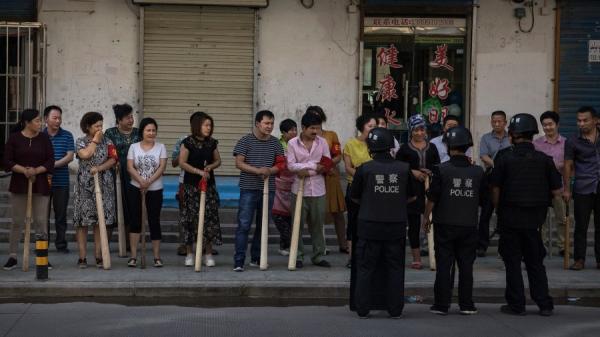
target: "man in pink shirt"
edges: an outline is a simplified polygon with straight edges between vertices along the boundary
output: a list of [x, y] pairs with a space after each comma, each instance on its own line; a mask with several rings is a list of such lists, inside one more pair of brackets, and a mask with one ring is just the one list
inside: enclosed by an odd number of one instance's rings
[[[544, 135], [534, 140], [533, 142], [535, 149], [544, 153], [552, 158], [557, 169], [564, 176], [564, 159], [565, 137], [559, 134], [558, 129], [560, 117], [555, 111], [545, 111], [540, 117], [540, 121], [543, 127]], [[559, 255], [564, 256], [564, 243], [565, 239], [564, 232], [565, 225], [564, 221], [565, 217], [565, 205], [561, 196], [553, 198], [552, 203], [554, 211], [556, 228], [558, 239], [557, 245], [559, 249]], [[549, 238], [547, 223], [546, 221], [542, 229], [542, 238], [548, 247]]]
[[[323, 230], [325, 219], [325, 194], [326, 189], [324, 175], [330, 168], [331, 156], [326, 140], [318, 135], [322, 122], [318, 115], [311, 113], [305, 113], [301, 120], [302, 128], [300, 135], [288, 141], [287, 156], [287, 163], [289, 171], [297, 173], [292, 188], [292, 195], [291, 206], [295, 205], [299, 186], [300, 178], [304, 176], [304, 192], [302, 201], [301, 222], [301, 234], [304, 222], [307, 222], [309, 231], [311, 236], [313, 253], [311, 259], [314, 265], [322, 267], [332, 266], [324, 258], [326, 245]], [[298, 245], [298, 253], [296, 268], [303, 268], [304, 249], [302, 239], [300, 239]]]

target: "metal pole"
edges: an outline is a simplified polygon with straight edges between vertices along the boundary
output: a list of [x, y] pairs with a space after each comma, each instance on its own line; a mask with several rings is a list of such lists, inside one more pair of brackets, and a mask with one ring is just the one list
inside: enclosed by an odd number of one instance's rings
[[26, 85], [26, 95], [27, 93], [26, 100], [26, 107], [28, 108], [32, 108], [32, 91], [32, 66], [31, 45], [32, 41], [31, 40], [31, 27], [28, 27], [28, 35], [27, 39], [28, 57], [26, 74], [25, 75], [27, 80]]
[[9, 83], [9, 52], [8, 54], [9, 46], [9, 28], [10, 27], [6, 26], [6, 52], [5, 75], [5, 98], [6, 96], [5, 105], [5, 119], [6, 123], [4, 124], [5, 132], [5, 139], [1, 140], [4, 142], [7, 140], [9, 132], [9, 103], [8, 105], [9, 99], [9, 89], [8, 91]]
[[17, 97], [16, 99], [17, 103], [16, 108], [17, 114], [19, 114], [20, 109], [20, 27], [17, 27], [17, 58], [16, 79], [17, 77], [16, 84], [16, 93]]

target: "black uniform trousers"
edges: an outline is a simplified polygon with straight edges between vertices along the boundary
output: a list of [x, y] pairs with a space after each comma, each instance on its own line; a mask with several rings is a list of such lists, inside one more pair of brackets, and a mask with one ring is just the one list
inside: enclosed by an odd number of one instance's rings
[[373, 278], [380, 262], [387, 273], [387, 281], [385, 287], [388, 313], [392, 316], [398, 316], [402, 314], [404, 303], [404, 283], [405, 253], [406, 237], [396, 240], [367, 240], [359, 237], [356, 247], [356, 262], [357, 270], [355, 294], [355, 298], [356, 310], [359, 316], [365, 316], [369, 313], [371, 305], [371, 293]]
[[473, 264], [475, 260], [478, 241], [478, 232], [476, 226], [460, 226], [439, 224], [435, 224], [434, 232], [436, 267], [436, 277], [434, 287], [434, 304], [437, 308], [448, 310], [450, 306], [451, 301], [453, 281], [452, 268], [455, 260], [459, 271], [458, 293], [459, 299], [459, 306], [461, 310], [471, 310], [475, 308], [472, 297], [473, 283]]
[[520, 312], [525, 311], [526, 300], [524, 290], [524, 286], [521, 268], [521, 262], [525, 263], [529, 283], [530, 295], [533, 301], [538, 305], [540, 309], [553, 309], [553, 301], [549, 294], [548, 281], [545, 268], [543, 262], [546, 252], [539, 230], [534, 228], [513, 228], [502, 226], [500, 228], [499, 253], [503, 258], [506, 270], [506, 283], [505, 298], [509, 306], [514, 310]]

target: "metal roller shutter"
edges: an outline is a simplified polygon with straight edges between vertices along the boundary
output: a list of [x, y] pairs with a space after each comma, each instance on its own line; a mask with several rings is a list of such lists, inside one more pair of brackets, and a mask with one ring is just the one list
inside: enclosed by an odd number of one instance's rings
[[596, 110], [600, 109], [600, 61], [590, 62], [589, 57], [589, 41], [600, 41], [599, 19], [600, 15], [600, 2], [595, 0], [568, 0], [560, 2], [560, 63], [558, 101], [558, 109], [561, 116], [561, 133], [566, 136], [577, 132], [576, 119], [576, 112], [579, 107], [585, 105], [592, 105]]
[[140, 4], [162, 4], [185, 5], [204, 5], [227, 6], [254, 7], [268, 7], [268, 0], [133, 0], [133, 3]]
[[[214, 137], [219, 140], [219, 149], [222, 159], [222, 165], [216, 172], [221, 175], [236, 175], [240, 173], [235, 167], [232, 151], [237, 140], [250, 131], [252, 124], [254, 59], [255, 10], [249, 8], [221, 7], [150, 6], [144, 8], [143, 47], [143, 116], [155, 118], [159, 126], [159, 135], [170, 153], [179, 137], [189, 132], [189, 116], [195, 111], [204, 111], [211, 115], [215, 122]], [[168, 173], [179, 173], [169, 165]]]

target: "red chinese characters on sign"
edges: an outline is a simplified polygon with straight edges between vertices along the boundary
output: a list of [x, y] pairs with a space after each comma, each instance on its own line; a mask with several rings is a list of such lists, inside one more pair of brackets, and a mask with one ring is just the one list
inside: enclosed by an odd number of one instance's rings
[[381, 102], [390, 101], [398, 98], [395, 86], [396, 86], [396, 83], [391, 75], [387, 74], [383, 79], [379, 81], [380, 87], [379, 91], [377, 95], [376, 100], [380, 100]]
[[397, 114], [398, 113], [394, 110], [390, 110], [389, 108], [384, 108], [385, 112], [385, 115], [387, 119], [388, 123], [390, 123], [394, 125], [401, 125], [401, 121], [395, 118]]
[[429, 111], [428, 115], [428, 119], [430, 124], [435, 124], [439, 122], [439, 113], [437, 109], [438, 108], [432, 107]]
[[455, 69], [449, 64], [448, 63], [448, 59], [447, 54], [448, 48], [447, 44], [441, 44], [443, 45], [438, 45], [435, 54], [435, 59], [429, 63], [430, 67], [437, 68], [444, 68], [450, 71], [452, 71]]
[[441, 79], [437, 77], [436, 77], [433, 82], [431, 82], [429, 90], [429, 95], [432, 97], [437, 97], [442, 100], [446, 100], [451, 89], [449, 86], [449, 82], [448, 79]]
[[397, 64], [398, 60], [398, 50], [392, 43], [389, 48], [381, 48], [377, 55], [378, 65], [383, 66], [387, 65], [393, 68], [401, 68], [404, 66]]

